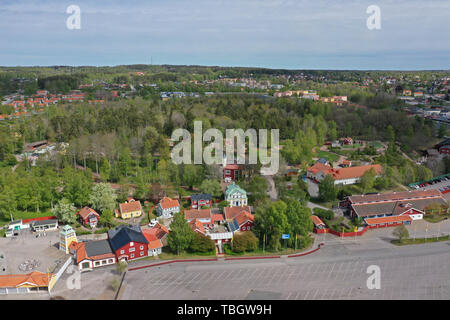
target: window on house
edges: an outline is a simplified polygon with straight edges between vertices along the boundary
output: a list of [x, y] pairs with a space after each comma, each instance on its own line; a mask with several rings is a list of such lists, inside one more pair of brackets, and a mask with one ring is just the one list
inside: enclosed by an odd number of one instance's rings
[[134, 254], [130, 254], [132, 255], [129, 257], [134, 258]]
[[130, 246], [134, 246], [134, 242], [130, 242]]
[[131, 248], [130, 247], [129, 252], [134, 252], [135, 250], [135, 248]]
[[140, 255], [143, 256], [144, 254], [144, 252], [140, 252]]
[[121, 249], [120, 254], [124, 254], [124, 250], [122, 250]]
[[144, 248], [144, 246], [140, 246], [140, 250], [143, 250]]

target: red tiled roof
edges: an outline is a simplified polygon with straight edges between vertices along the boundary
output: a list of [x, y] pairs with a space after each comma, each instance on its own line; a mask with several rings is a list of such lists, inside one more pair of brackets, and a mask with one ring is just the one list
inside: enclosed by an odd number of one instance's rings
[[362, 166], [358, 166], [345, 168], [335, 169], [330, 166], [317, 162], [307, 170], [315, 174], [321, 171], [326, 175], [331, 175], [334, 180], [341, 180], [361, 177], [365, 172], [371, 169], [375, 170], [376, 174], [381, 174], [382, 170], [382, 166], [378, 164], [372, 165]]
[[206, 219], [211, 218], [211, 209], [193, 209], [189, 210], [185, 210], [185, 218], [186, 220], [199, 219]]
[[85, 243], [82, 242], [77, 248], [76, 253], [76, 261], [78, 265], [81, 261], [82, 261], [88, 258], [85, 247]]
[[121, 203], [119, 206], [120, 208], [120, 212], [123, 213], [133, 212], [137, 211], [142, 210], [142, 207], [140, 202], [139, 200], [137, 201], [133, 201], [125, 203]]
[[249, 213], [250, 213], [250, 207], [248, 206], [244, 206], [242, 207], [226, 207], [224, 208], [224, 212], [225, 218], [227, 221], [232, 220], [240, 213], [244, 211], [245, 213], [245, 211]]
[[162, 209], [166, 209], [170, 208], [179, 207], [179, 203], [178, 200], [169, 198], [170, 197], [164, 197], [164, 198], [160, 200], [160, 205]]
[[254, 216], [250, 213], [245, 211], [241, 211], [235, 218], [235, 219], [239, 226], [240, 226], [248, 221], [254, 222]]
[[218, 222], [225, 221], [225, 217], [224, 214], [212, 214], [211, 218], [211, 222], [213, 223], [217, 221]]
[[371, 218], [365, 219], [365, 222], [369, 225], [373, 225], [389, 223], [404, 222], [408, 221], [412, 221], [412, 218], [408, 215], [403, 215], [399, 216], [391, 216], [387, 217]]
[[229, 164], [227, 165], [226, 165], [224, 169], [227, 170], [237, 170], [241, 167], [237, 164]]
[[19, 287], [24, 284], [29, 285], [36, 287], [47, 287], [51, 278], [52, 278], [53, 274], [42, 273], [42, 272], [35, 271], [28, 274], [6, 275], [0, 275], [0, 287], [4, 288], [8, 288]]
[[83, 208], [75, 214], [81, 216], [83, 220], [87, 218], [91, 213], [99, 217], [99, 215], [96, 211], [89, 207], [86, 206]]
[[158, 238], [158, 237], [153, 230], [155, 229], [153, 228], [151, 229], [146, 229], [142, 230], [142, 233], [149, 243], [148, 244], [148, 248], [151, 249], [161, 248], [163, 245], [161, 241], [161, 238]]
[[166, 235], [169, 233], [168, 229], [160, 224], [158, 222], [153, 228], [149, 229], [143, 229], [142, 231], [144, 235], [144, 236], [149, 235], [151, 240], [160, 239], [161, 239]]
[[204, 234], [205, 234], [205, 230], [203, 225], [199, 220], [195, 219], [193, 219], [193, 220], [189, 222], [189, 225], [194, 232], [198, 232]]
[[311, 218], [315, 226], [324, 225], [326, 224], [319, 218], [319, 217], [315, 215], [311, 215]]

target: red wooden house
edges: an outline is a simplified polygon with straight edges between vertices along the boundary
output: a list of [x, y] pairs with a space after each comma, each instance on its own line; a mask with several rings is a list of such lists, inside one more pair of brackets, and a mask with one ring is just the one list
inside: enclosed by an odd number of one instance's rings
[[232, 221], [229, 225], [230, 230], [234, 233], [234, 232], [239, 231], [250, 231], [252, 228], [254, 224], [254, 216], [250, 213], [246, 211], [241, 211]]
[[112, 248], [118, 261], [126, 261], [133, 260], [141, 258], [148, 256], [148, 241], [142, 232], [141, 228], [137, 225], [121, 225], [114, 229], [108, 231], [108, 237]]
[[89, 225], [91, 228], [95, 228], [97, 224], [99, 219], [99, 215], [96, 211], [89, 207], [86, 206], [76, 213], [77, 216], [79, 216], [80, 222], [85, 226]]
[[212, 202], [211, 201], [212, 197], [211, 194], [193, 194], [191, 197], [191, 208], [194, 209], [200, 209], [205, 206], [211, 207]]
[[229, 182], [233, 181], [237, 181], [239, 179], [241, 171], [241, 166], [240, 166], [236, 164], [229, 164], [225, 166], [223, 170], [223, 175], [224, 181]]

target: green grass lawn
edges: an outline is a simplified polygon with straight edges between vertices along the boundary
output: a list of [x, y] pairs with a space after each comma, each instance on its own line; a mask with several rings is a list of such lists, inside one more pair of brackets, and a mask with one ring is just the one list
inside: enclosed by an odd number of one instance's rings
[[369, 142], [368, 145], [370, 145], [374, 147], [376, 149], [382, 148], [383, 146], [381, 143], [377, 142]]
[[401, 246], [403, 245], [420, 244], [438, 242], [445, 241], [449, 241], [450, 239], [450, 235], [446, 235], [446, 236], [437, 237], [423, 238], [418, 238], [414, 239], [408, 238], [409, 239], [404, 239], [401, 241], [397, 239], [391, 241], [392, 244]]
[[327, 161], [332, 162], [336, 162], [339, 158], [339, 156], [335, 154], [328, 152], [320, 150], [321, 151], [316, 152], [316, 157], [321, 158], [325, 158]]
[[362, 147], [362, 145], [360, 144], [355, 144], [351, 145], [343, 145], [342, 148], [347, 149], [357, 149]]
[[427, 214], [429, 215], [424, 215], [423, 219], [427, 221], [427, 222], [434, 223], [438, 223], [446, 219], [450, 219], [450, 214], [442, 214], [438, 215], [434, 214]]
[[176, 253], [172, 253], [168, 247], [163, 247], [162, 252], [163, 253], [159, 254], [159, 259], [162, 260], [186, 259], [197, 259], [214, 258], [216, 255], [215, 249], [209, 252], [203, 253], [197, 252], [193, 253], [187, 252], [181, 252], [178, 256]]

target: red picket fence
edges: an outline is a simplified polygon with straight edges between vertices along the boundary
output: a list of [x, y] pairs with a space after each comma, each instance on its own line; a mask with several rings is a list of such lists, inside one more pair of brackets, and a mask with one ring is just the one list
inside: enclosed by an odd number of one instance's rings
[[329, 233], [330, 228], [329, 230], [329, 228], [318, 229], [314, 228], [313, 232], [317, 234], [320, 234]]
[[329, 233], [333, 234], [340, 237], [349, 237], [360, 236], [364, 234], [369, 228], [367, 225], [363, 230], [356, 232], [345, 232], [343, 233], [339, 232], [329, 229]]

